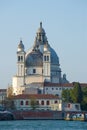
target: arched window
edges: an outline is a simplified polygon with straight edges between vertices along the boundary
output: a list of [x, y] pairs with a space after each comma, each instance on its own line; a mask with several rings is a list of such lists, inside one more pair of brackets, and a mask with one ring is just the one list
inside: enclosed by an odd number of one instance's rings
[[47, 61], [49, 61], [49, 56], [47, 56]]
[[49, 105], [49, 100], [47, 100], [46, 105]]
[[54, 88], [51, 89], [54, 90]]
[[46, 61], [46, 56], [44, 56], [44, 61]]
[[37, 73], [36, 72], [36, 69], [33, 69], [33, 74]]
[[56, 99], [55, 101], [55, 104], [58, 103]]
[[44, 105], [44, 101], [42, 99], [41, 104], [42, 105]]
[[39, 101], [35, 102], [38, 104], [36, 105], [39, 105]]
[[23, 105], [23, 101], [22, 102], [21, 100], [20, 105]]
[[20, 56], [18, 56], [18, 61], [20, 61]]
[[29, 103], [30, 102], [26, 101], [26, 105], [29, 105]]
[[23, 56], [21, 56], [21, 61], [23, 61]]
[[67, 107], [70, 108], [71, 106], [70, 102], [69, 104], [68, 102]]

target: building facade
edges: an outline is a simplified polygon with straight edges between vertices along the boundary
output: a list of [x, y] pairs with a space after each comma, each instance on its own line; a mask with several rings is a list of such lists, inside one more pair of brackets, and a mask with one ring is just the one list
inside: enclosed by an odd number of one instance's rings
[[[35, 93], [37, 91], [34, 89], [40, 90], [42, 94], [43, 92], [43, 84], [46, 83], [54, 83], [59, 84], [68, 83], [65, 73], [62, 78], [61, 74], [61, 70], [59, 62], [59, 58], [55, 51], [48, 42], [47, 37], [45, 31], [42, 26], [42, 23], [40, 23], [40, 26], [37, 31], [34, 43], [31, 49], [28, 50], [30, 51], [25, 52], [25, 48], [23, 43], [21, 39], [20, 43], [18, 44], [17, 55], [17, 73], [14, 77], [13, 75], [12, 84], [13, 90], [13, 94], [16, 95], [24, 93], [26, 89], [28, 90], [29, 88], [29, 92], [33, 90], [31, 89], [32, 87]], [[41, 87], [40, 85], [41, 83]]]
[[32, 109], [39, 110], [51, 110], [56, 111], [54, 110], [58, 111], [61, 111], [62, 109], [62, 100], [58, 98], [60, 97], [56, 96], [55, 96], [51, 94], [21, 94], [23, 95], [18, 95], [14, 96], [14, 103], [17, 110], [34, 110]]
[[57, 96], [50, 94], [23, 94], [19, 95], [15, 95], [13, 99], [15, 108], [17, 109], [15, 110], [26, 110], [24, 111], [31, 110], [39, 110], [46, 111], [44, 110], [53, 111], [81, 111], [80, 104], [78, 103], [73, 103], [75, 104], [71, 103], [63, 103], [61, 98], [60, 98]]
[[62, 91], [66, 89], [71, 90], [69, 89], [73, 89], [73, 84], [71, 83], [62, 84], [54, 83], [45, 83], [44, 85], [44, 89], [43, 89], [45, 94], [51, 94], [56, 95], [60, 97], [62, 97]]

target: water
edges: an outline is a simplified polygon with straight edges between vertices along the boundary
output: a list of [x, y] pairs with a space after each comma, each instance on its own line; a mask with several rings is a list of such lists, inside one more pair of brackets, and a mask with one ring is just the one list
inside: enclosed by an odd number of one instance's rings
[[87, 130], [87, 122], [75, 121], [64, 121], [60, 120], [62, 121], [58, 120], [22, 120], [18, 121], [0, 121], [0, 130]]

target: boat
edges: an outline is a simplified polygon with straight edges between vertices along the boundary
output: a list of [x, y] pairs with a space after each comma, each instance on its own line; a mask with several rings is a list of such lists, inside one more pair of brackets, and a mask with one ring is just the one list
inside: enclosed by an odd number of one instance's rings
[[85, 119], [84, 114], [82, 113], [79, 114], [78, 112], [76, 115], [75, 113], [72, 117], [72, 120], [74, 121], [78, 120], [76, 121], [84, 121]]
[[14, 120], [14, 116], [13, 113], [12, 113], [9, 111], [0, 111], [0, 121], [3, 120]]
[[87, 121], [87, 114], [85, 113], [77, 113], [71, 114], [73, 113], [67, 113], [66, 118], [65, 116], [65, 120], [72, 121]]

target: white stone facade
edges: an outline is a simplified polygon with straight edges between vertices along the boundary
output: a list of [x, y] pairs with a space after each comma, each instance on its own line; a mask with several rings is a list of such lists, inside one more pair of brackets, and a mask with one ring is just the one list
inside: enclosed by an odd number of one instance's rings
[[[21, 40], [19, 44], [18, 43], [17, 58], [17, 74], [15, 76], [14, 75], [12, 80], [13, 94], [16, 95], [22, 93], [23, 90], [24, 92], [23, 87], [26, 85], [28, 85], [32, 83], [45, 83], [43, 82], [57, 83], [68, 82], [66, 79], [66, 76], [64, 76], [64, 81], [61, 75], [61, 70], [59, 62], [59, 58], [54, 50], [49, 44], [47, 40], [46, 34], [44, 29], [42, 27], [42, 23], [40, 23], [40, 27], [37, 32], [36, 35], [35, 41], [33, 47], [29, 51], [25, 52], [23, 43], [22, 42]], [[22, 86], [22, 90], [20, 92], [19, 90]], [[43, 85], [42, 88], [44, 87]]]
[[65, 89], [72, 89], [73, 88], [73, 84], [72, 83], [64, 84], [60, 84], [54, 83], [56, 84], [52, 83], [46, 83], [44, 86], [44, 94], [51, 94], [56, 95], [60, 97], [62, 97], [62, 91]]
[[[59, 111], [63, 110], [62, 109], [62, 100], [57, 97], [58, 96], [49, 95], [29, 95], [31, 96], [25, 95], [19, 95], [16, 97], [15, 95], [14, 99], [14, 103], [17, 110], [29, 110], [33, 109], [31, 103], [32, 100], [34, 100], [34, 102], [38, 103], [35, 105], [35, 109], [40, 110], [51, 110], [56, 111], [54, 110]], [[32, 97], [34, 96], [35, 98]]]

